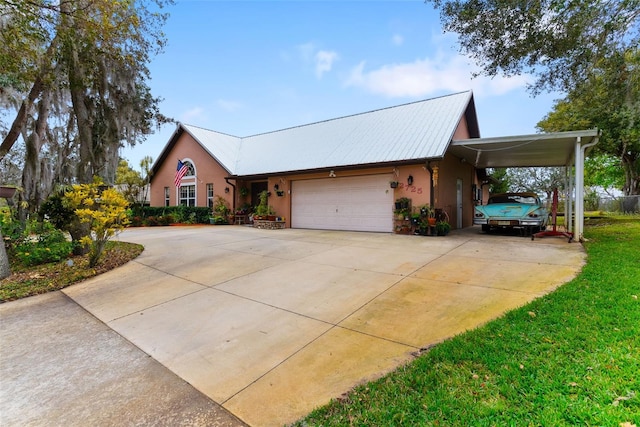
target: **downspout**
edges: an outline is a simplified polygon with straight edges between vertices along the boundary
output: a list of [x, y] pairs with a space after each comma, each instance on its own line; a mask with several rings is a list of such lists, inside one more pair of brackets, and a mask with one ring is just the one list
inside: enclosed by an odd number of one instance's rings
[[434, 207], [435, 201], [435, 197], [434, 190], [435, 192], [434, 185], [433, 170], [431, 167], [431, 161], [427, 161], [426, 163], [426, 167], [430, 174], [430, 206], [433, 210]]
[[587, 149], [596, 145], [599, 141], [599, 137], [600, 133], [597, 134], [592, 142], [587, 144], [581, 145], [579, 136], [577, 139], [576, 144], [580, 150], [576, 150], [577, 155], [576, 156], [576, 205], [575, 231], [574, 236], [576, 238], [581, 242], [583, 241], [584, 217], [584, 163], [585, 153]]
[[236, 186], [230, 182], [229, 181], [229, 177], [225, 177], [225, 181], [227, 184], [233, 188], [232, 195], [232, 212], [235, 213], [236, 211]]

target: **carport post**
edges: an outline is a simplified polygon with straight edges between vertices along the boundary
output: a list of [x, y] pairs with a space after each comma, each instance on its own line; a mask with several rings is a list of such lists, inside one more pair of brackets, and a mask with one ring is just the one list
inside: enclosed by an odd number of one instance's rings
[[574, 198], [572, 174], [572, 168], [570, 164], [565, 167], [566, 194], [564, 214], [565, 214], [565, 229], [567, 232], [571, 232], [575, 234], [573, 219], [573, 208]]
[[576, 186], [575, 190], [576, 194], [575, 219], [575, 228], [574, 237], [581, 242], [583, 241], [584, 218], [584, 160], [586, 149], [596, 145], [599, 140], [599, 135], [596, 135], [593, 142], [583, 145], [581, 143], [581, 137], [576, 137], [575, 154], [575, 182]]

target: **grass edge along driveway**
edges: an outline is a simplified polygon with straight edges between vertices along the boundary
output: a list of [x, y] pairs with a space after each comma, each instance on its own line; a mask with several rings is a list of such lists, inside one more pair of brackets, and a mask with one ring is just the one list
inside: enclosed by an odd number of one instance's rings
[[640, 426], [640, 220], [635, 216], [616, 220], [606, 219], [588, 226], [585, 233], [588, 262], [578, 277], [553, 292], [482, 327], [455, 337], [433, 348], [411, 363], [374, 382], [358, 386], [349, 393], [316, 410], [295, 425], [302, 426], [324, 426], [365, 425], [388, 426], [525, 425], [566, 426], [575, 425]]

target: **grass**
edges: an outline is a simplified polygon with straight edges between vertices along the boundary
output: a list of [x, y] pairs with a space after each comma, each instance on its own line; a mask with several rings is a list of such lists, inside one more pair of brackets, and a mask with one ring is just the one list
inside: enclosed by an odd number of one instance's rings
[[106, 250], [101, 259], [94, 268], [89, 268], [88, 255], [70, 258], [72, 265], [68, 265], [68, 260], [31, 267], [23, 267], [13, 262], [11, 266], [12, 275], [0, 281], [0, 302], [4, 302], [61, 289], [78, 282], [105, 272], [121, 265], [137, 257], [143, 250], [143, 245], [115, 241], [107, 242]]
[[295, 425], [302, 426], [515, 426], [640, 426], [640, 219], [632, 217], [592, 219], [586, 229], [588, 262], [577, 278], [553, 292], [482, 327], [455, 337], [433, 348], [409, 364], [374, 382], [356, 387], [344, 397], [316, 410]]

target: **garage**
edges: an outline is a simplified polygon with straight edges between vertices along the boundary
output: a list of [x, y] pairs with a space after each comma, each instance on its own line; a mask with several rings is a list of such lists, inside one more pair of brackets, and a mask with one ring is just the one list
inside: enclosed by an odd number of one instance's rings
[[293, 228], [384, 232], [391, 232], [393, 228], [393, 191], [389, 188], [390, 175], [370, 175], [364, 176], [302, 180], [292, 182], [292, 192], [291, 223]]

